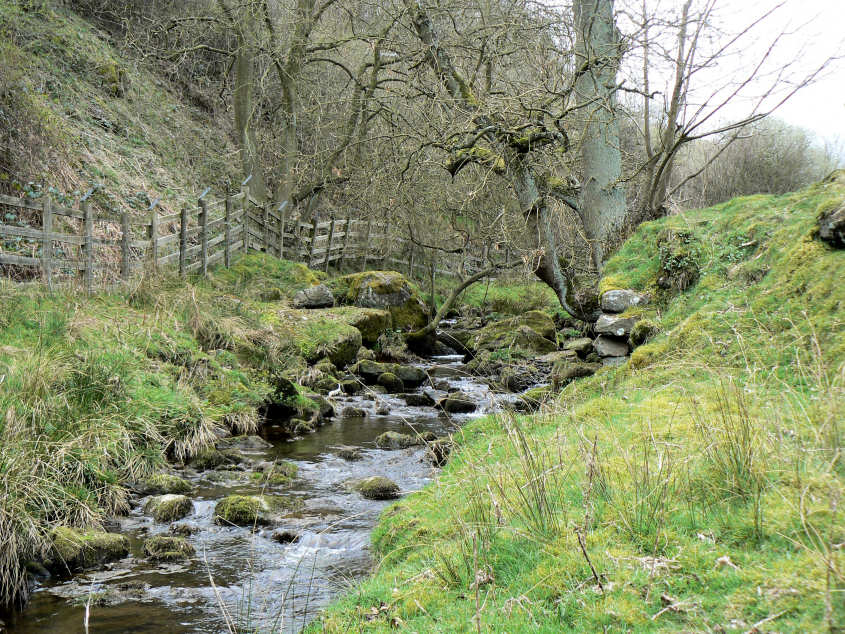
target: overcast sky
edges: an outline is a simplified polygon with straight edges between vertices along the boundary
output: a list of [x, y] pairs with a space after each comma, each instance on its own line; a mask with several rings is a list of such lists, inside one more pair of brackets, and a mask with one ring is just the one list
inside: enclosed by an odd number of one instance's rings
[[[769, 11], [776, 10], [742, 36], [728, 51], [718, 57], [718, 66], [696, 73], [689, 98], [690, 114], [701, 104], [717, 104], [735, 88], [736, 82], [747, 77], [762, 58], [767, 58], [757, 80], [740, 92], [746, 98], [734, 99], [709, 122], [708, 129], [747, 117], [760, 97], [780, 74], [782, 89], [757, 111], [767, 111], [790, 90], [790, 82], [801, 81], [831, 57], [845, 55], [845, 0], [718, 0], [711, 23], [724, 32], [720, 37], [702, 44], [698, 61], [719, 48], [732, 35], [741, 32]], [[845, 58], [831, 61], [825, 71], [776, 110], [774, 115], [790, 123], [811, 130], [823, 141], [833, 145], [845, 161]], [[650, 64], [652, 88], [668, 96], [673, 72], [669, 66]], [[648, 0], [649, 10], [669, 19], [677, 13], [684, 0]], [[617, 4], [621, 29], [634, 28], [624, 19], [626, 10], [639, 15], [642, 0], [620, 0]], [[640, 83], [642, 69], [635, 55], [624, 73], [636, 84]], [[674, 35], [670, 35], [663, 45], [675, 49]], [[693, 11], [705, 4], [707, 0], [694, 0]], [[777, 46], [769, 50], [776, 38]]]

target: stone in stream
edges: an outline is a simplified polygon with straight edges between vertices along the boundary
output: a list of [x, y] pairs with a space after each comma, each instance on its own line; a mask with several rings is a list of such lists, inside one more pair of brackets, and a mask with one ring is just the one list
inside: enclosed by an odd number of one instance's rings
[[139, 492], [143, 495], [182, 494], [188, 494], [192, 492], [193, 488], [190, 482], [174, 474], [160, 473], [149, 477], [139, 488]]
[[195, 524], [187, 522], [177, 522], [171, 524], [168, 528], [170, 534], [177, 536], [187, 537], [199, 532], [200, 528]]
[[376, 415], [382, 416], [386, 416], [390, 414], [390, 410], [388, 405], [384, 402], [380, 402], [376, 407], [375, 411]]
[[152, 561], [170, 562], [177, 561], [189, 558], [195, 554], [195, 548], [183, 537], [158, 535], [146, 539], [143, 548], [145, 556]]
[[269, 536], [272, 540], [282, 544], [289, 544], [297, 542], [301, 537], [299, 533], [289, 529], [277, 529]]
[[623, 357], [627, 355], [629, 351], [629, 347], [626, 341], [619, 341], [601, 334], [594, 342], [595, 351], [599, 357]]
[[383, 374], [388, 373], [392, 374], [401, 379], [405, 387], [412, 389], [421, 385], [428, 379], [428, 375], [423, 369], [412, 366], [405, 366], [393, 363], [380, 363], [375, 361], [365, 360], [361, 360], [349, 369], [359, 376], [368, 384], [377, 384], [379, 377]]
[[69, 527], [62, 526], [56, 528], [50, 533], [51, 545], [51, 552], [49, 558], [45, 563], [49, 570], [67, 572], [99, 566], [126, 557], [129, 553], [129, 541], [127, 537], [120, 534], [94, 531], [82, 532]]
[[293, 302], [294, 308], [316, 309], [323, 308], [329, 308], [334, 306], [335, 300], [331, 291], [325, 284], [320, 284], [305, 288], [299, 291], [294, 295]]
[[340, 388], [344, 394], [349, 395], [356, 395], [361, 391], [363, 387], [358, 380], [353, 378], [354, 379], [347, 379], [340, 382]]
[[[628, 337], [637, 320], [634, 318], [625, 318], [612, 315], [602, 314], [596, 322], [594, 329], [597, 334], [618, 337]], [[602, 355], [598, 353], [602, 356], [621, 356], [619, 355]]]
[[404, 394], [402, 397], [407, 405], [413, 407], [433, 407], [435, 404], [435, 400], [426, 392], [420, 393]]
[[394, 394], [403, 392], [405, 388], [404, 381], [395, 374], [391, 372], [386, 372], [378, 376], [377, 384], [383, 386], [390, 393]]
[[272, 524], [280, 514], [295, 511], [301, 509], [303, 504], [300, 500], [284, 496], [268, 495], [230, 495], [217, 502], [214, 512], [214, 519], [217, 524], [242, 526], [265, 525]]
[[363, 458], [363, 454], [360, 448], [352, 446], [339, 446], [336, 451], [336, 455], [341, 458], [348, 461], [356, 461]]
[[380, 449], [393, 450], [403, 449], [420, 444], [420, 440], [412, 436], [393, 431], [387, 431], [378, 436], [375, 441], [376, 446]]
[[344, 419], [365, 418], [366, 416], [366, 412], [363, 408], [352, 406], [348, 406], [343, 408], [342, 412], [342, 416]]
[[215, 449], [208, 449], [201, 452], [191, 459], [189, 465], [195, 469], [200, 471], [225, 467], [238, 464], [243, 461], [243, 457], [235, 450], [226, 450], [222, 451]]
[[375, 500], [386, 500], [395, 499], [400, 496], [400, 488], [394, 481], [382, 476], [373, 476], [363, 480], [356, 484], [355, 488], [359, 491], [364, 498]]
[[466, 396], [453, 393], [437, 403], [438, 407], [449, 413], [469, 413], [474, 412], [477, 408], [477, 404]]
[[166, 494], [167, 495], [155, 496], [147, 501], [144, 507], [144, 512], [152, 516], [155, 521], [161, 523], [169, 523], [183, 518], [190, 514], [193, 510], [193, 505], [190, 499], [184, 495]]
[[601, 310], [613, 313], [621, 313], [632, 307], [647, 305], [649, 301], [648, 297], [632, 290], [625, 289], [623, 290], [611, 290], [604, 293], [601, 298]]

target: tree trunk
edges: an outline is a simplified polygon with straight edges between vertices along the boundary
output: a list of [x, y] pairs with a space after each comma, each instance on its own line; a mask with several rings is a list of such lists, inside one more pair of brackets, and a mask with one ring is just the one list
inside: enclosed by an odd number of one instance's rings
[[577, 35], [576, 48], [576, 67], [590, 66], [591, 71], [581, 74], [576, 83], [576, 103], [584, 118], [581, 146], [581, 157], [584, 176], [579, 203], [587, 235], [591, 242], [593, 261], [599, 274], [606, 254], [619, 239], [627, 211], [624, 189], [621, 184], [622, 172], [618, 114], [615, 101], [616, 77], [620, 61], [620, 42], [613, 15], [613, 0], [575, 0], [574, 5]]

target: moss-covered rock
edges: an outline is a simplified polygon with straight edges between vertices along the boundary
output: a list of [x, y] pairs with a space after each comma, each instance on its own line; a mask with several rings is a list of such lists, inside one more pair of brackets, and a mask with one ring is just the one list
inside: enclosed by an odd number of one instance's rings
[[392, 363], [383, 363], [367, 360], [361, 360], [349, 369], [360, 377], [367, 383], [374, 384], [379, 384], [379, 378], [384, 374], [391, 374], [400, 379], [405, 387], [412, 389], [421, 385], [428, 379], [428, 375], [422, 368]]
[[385, 387], [388, 393], [394, 394], [404, 392], [405, 386], [402, 380], [394, 374], [390, 372], [385, 372], [378, 377], [377, 384]]
[[146, 539], [143, 548], [145, 556], [152, 561], [170, 562], [183, 560], [189, 558], [195, 554], [195, 548], [183, 537], [158, 535]]
[[216, 449], [207, 449], [194, 457], [189, 463], [191, 467], [200, 471], [215, 469], [232, 464], [228, 456], [221, 451]]
[[472, 400], [468, 396], [457, 394], [452, 394], [438, 402], [437, 406], [449, 413], [469, 413], [474, 412], [477, 408], [477, 403]]
[[222, 499], [216, 504], [214, 514], [216, 523], [223, 525], [233, 525], [242, 526], [265, 525], [273, 523], [276, 517], [282, 514], [298, 510], [302, 507], [302, 502], [297, 499], [284, 496], [252, 495], [231, 495]]
[[[363, 344], [368, 347], [373, 346], [384, 332], [391, 330], [393, 327], [393, 319], [389, 310], [371, 309], [363, 309], [354, 313], [350, 318], [348, 323], [360, 331]], [[362, 358], [359, 352], [359, 358]]]
[[143, 484], [141, 489], [143, 494], [148, 495], [180, 494], [182, 495], [191, 493], [193, 489], [191, 483], [184, 479], [173, 474], [161, 473], [149, 477]]
[[50, 535], [52, 544], [52, 550], [48, 566], [51, 570], [66, 572], [93, 567], [123, 558], [129, 554], [129, 542], [126, 536], [114, 533], [91, 531], [93, 532], [83, 532], [67, 527], [62, 526], [54, 528]]
[[285, 461], [275, 461], [261, 472], [259, 472], [259, 479], [262, 481], [272, 485], [288, 485], [298, 475], [298, 466], [293, 463]]
[[364, 498], [375, 500], [386, 500], [395, 499], [400, 496], [400, 488], [394, 481], [382, 476], [374, 476], [365, 479], [356, 484], [355, 488], [359, 491]]
[[453, 441], [448, 437], [442, 437], [428, 442], [424, 458], [426, 461], [435, 466], [441, 467], [445, 465], [452, 450], [454, 445]]
[[376, 446], [381, 449], [390, 450], [394, 450], [405, 449], [412, 446], [418, 445], [420, 442], [419, 438], [393, 431], [387, 431], [378, 436], [375, 441]]
[[365, 308], [385, 309], [390, 312], [393, 328], [404, 330], [415, 330], [427, 324], [425, 308], [415, 289], [402, 274], [394, 271], [368, 271], [340, 277], [329, 284], [338, 302]]
[[550, 317], [539, 311], [530, 311], [523, 315], [494, 322], [481, 329], [475, 336], [471, 344], [474, 349], [491, 351], [518, 348], [538, 354], [546, 354], [557, 349], [554, 323]]
[[152, 516], [155, 521], [161, 523], [169, 523], [183, 518], [190, 514], [193, 510], [193, 505], [190, 499], [184, 495], [168, 494], [166, 495], [154, 496], [147, 501], [144, 508], [144, 512]]
[[564, 386], [576, 379], [591, 376], [601, 369], [602, 364], [598, 363], [574, 362], [564, 362], [554, 366], [551, 373], [551, 380], [554, 387], [559, 388]]
[[553, 388], [550, 386], [541, 386], [531, 389], [523, 393], [516, 402], [514, 406], [517, 410], [530, 412], [538, 410], [553, 394]]

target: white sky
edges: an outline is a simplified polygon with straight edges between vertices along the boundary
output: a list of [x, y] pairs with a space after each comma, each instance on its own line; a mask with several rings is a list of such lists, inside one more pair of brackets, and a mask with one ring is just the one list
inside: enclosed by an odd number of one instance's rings
[[[765, 13], [783, 3], [781, 7], [745, 35], [721, 60], [718, 69], [708, 70], [695, 80], [691, 101], [708, 99], [716, 86], [722, 87], [722, 94], [729, 93], [728, 78], [742, 78], [766, 53], [775, 37], [782, 36], [755, 84], [742, 91], [749, 97], [757, 96], [771, 84], [772, 76], [788, 67], [787, 79], [798, 80], [813, 71], [826, 59], [833, 56], [845, 56], [845, 0], [719, 0], [713, 22], [728, 32], [740, 32]], [[831, 143], [845, 160], [845, 58], [832, 61], [824, 72], [813, 84], [803, 88], [776, 111], [774, 116], [814, 132], [822, 143]], [[719, 112], [718, 119], [724, 123], [747, 116], [752, 99], [737, 99]], [[647, 0], [652, 12], [657, 8], [662, 15], [679, 7], [683, 0]], [[641, 5], [641, 0], [620, 0], [616, 8]], [[658, 72], [653, 80], [662, 75], [666, 81], [669, 75]], [[668, 92], [669, 86], [654, 87]], [[693, 3], [700, 6], [704, 0]]]

